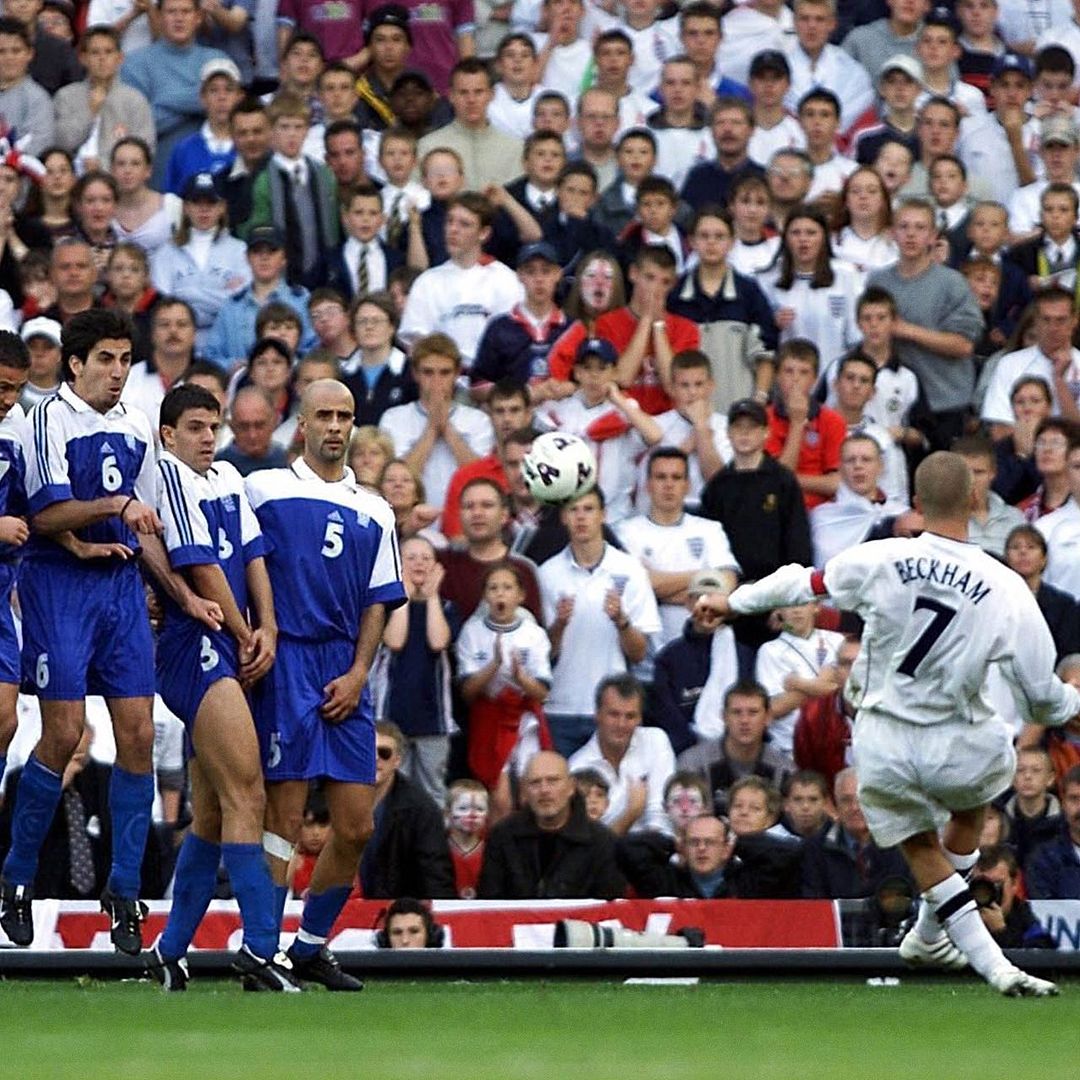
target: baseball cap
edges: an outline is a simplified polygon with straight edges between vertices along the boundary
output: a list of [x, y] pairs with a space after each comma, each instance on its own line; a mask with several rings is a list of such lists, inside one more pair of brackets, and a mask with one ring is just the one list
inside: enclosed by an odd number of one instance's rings
[[904, 54], [896, 54], [887, 59], [880, 69], [878, 79], [879, 83], [890, 71], [901, 71], [917, 83], [921, 83], [923, 79], [923, 72], [921, 62], [914, 57]]
[[1054, 144], [1075, 146], [1080, 145], [1080, 133], [1074, 123], [1068, 117], [1052, 116], [1045, 119], [1042, 123], [1040, 131], [1040, 141], [1043, 146]]
[[520, 268], [533, 259], [541, 259], [557, 266], [561, 266], [557, 254], [552, 245], [546, 242], [541, 241], [529, 244], [522, 248], [516, 261], [516, 267]]
[[413, 40], [409, 23], [409, 12], [403, 5], [391, 3], [381, 6], [374, 11], [369, 18], [366, 36], [369, 40], [373, 31], [380, 26], [391, 26], [402, 30], [411, 46]]
[[242, 82], [241, 74], [238, 67], [234, 61], [226, 57], [220, 57], [211, 59], [204, 63], [200, 71], [200, 78], [199, 83], [201, 87], [210, 79], [216, 76], [223, 75], [229, 77], [239, 86]]
[[39, 316], [27, 320], [21, 327], [20, 336], [24, 342], [28, 342], [35, 337], [45, 337], [58, 347], [61, 343], [62, 328], [58, 321], [43, 316]]
[[749, 74], [750, 78], [768, 74], [775, 74], [790, 77], [790, 65], [784, 53], [778, 50], [763, 50], [754, 56], [750, 65]]
[[430, 79], [424, 72], [414, 69], [410, 69], [403, 72], [396, 77], [389, 91], [390, 95], [410, 84], [416, 84], [429, 92], [433, 91], [433, 85]]
[[729, 408], [727, 417], [729, 425], [733, 423], [738, 419], [744, 417], [752, 419], [759, 426], [767, 426], [767, 416], [765, 408], [761, 403], [749, 398], [736, 400]]
[[939, 5], [932, 8], [932, 9], [925, 18], [923, 24], [925, 26], [944, 26], [951, 30], [955, 33], [959, 33], [959, 25], [951, 9], [943, 5]]
[[247, 240], [248, 251], [259, 245], [280, 249], [284, 248], [284, 241], [280, 232], [275, 226], [257, 226], [250, 231]]
[[580, 363], [593, 356], [598, 357], [604, 364], [615, 365], [618, 361], [618, 353], [613, 344], [604, 339], [594, 337], [585, 339], [578, 348], [575, 357], [575, 362]]
[[1029, 80], [1033, 80], [1034, 70], [1031, 62], [1027, 57], [1011, 52], [1007, 52], [996, 58], [991, 71], [991, 79], [995, 80], [1012, 71], [1018, 72]]
[[712, 569], [697, 570], [691, 577], [687, 589], [687, 593], [692, 596], [723, 590], [726, 586], [720, 571]]
[[217, 200], [222, 198], [218, 180], [215, 174], [204, 171], [193, 174], [185, 180], [181, 192], [181, 199], [186, 200]]

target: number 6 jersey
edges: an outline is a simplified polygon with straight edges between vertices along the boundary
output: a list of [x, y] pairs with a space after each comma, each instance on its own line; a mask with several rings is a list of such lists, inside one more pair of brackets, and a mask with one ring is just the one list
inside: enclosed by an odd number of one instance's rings
[[264, 534], [267, 567], [274, 593], [274, 603], [280, 634], [307, 641], [357, 640], [363, 610], [379, 602], [395, 607], [405, 600], [393, 512], [383, 499], [361, 488], [348, 468], [342, 481], [325, 482], [300, 458], [287, 469], [262, 470], [251, 474], [245, 479], [248, 496]]
[[1034, 596], [1019, 575], [972, 544], [925, 532], [915, 539], [897, 538], [860, 544], [832, 558], [820, 572], [789, 564], [759, 582], [738, 588], [730, 597], [731, 609], [741, 615], [828, 595], [839, 609], [857, 612], [865, 621], [863, 645], [847, 684], [846, 695], [856, 707], [922, 726], [953, 721], [979, 722], [996, 715], [984, 691], [989, 665], [996, 662], [1032, 721], [1056, 726], [1080, 712], [1080, 693], [1054, 676], [1055, 646]]

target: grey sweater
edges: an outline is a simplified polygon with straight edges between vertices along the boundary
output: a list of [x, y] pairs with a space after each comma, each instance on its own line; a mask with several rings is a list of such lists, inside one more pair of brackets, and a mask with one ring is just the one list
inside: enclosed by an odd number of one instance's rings
[[32, 156], [40, 156], [41, 152], [54, 143], [54, 126], [53, 103], [47, 92], [30, 78], [26, 77], [6, 90], [0, 90], [0, 117], [5, 127], [13, 129], [18, 140], [29, 134], [30, 138], [25, 148]]

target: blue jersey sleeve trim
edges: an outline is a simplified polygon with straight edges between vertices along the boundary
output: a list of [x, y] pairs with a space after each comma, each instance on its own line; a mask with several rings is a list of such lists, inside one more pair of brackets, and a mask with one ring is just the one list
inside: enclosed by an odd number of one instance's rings
[[247, 543], [243, 548], [243, 557], [245, 564], [250, 562], [257, 558], [264, 557], [267, 552], [267, 545], [262, 535], [260, 535]]
[[366, 595], [366, 606], [371, 606], [380, 602], [390, 608], [395, 608], [401, 606], [408, 600], [401, 582], [394, 582], [374, 589], [369, 589]]
[[218, 565], [217, 553], [212, 547], [192, 544], [187, 544], [168, 551], [169, 562], [174, 568], [195, 565]]
[[159, 465], [166, 495], [181, 541], [181, 547], [194, 546], [194, 536], [178, 470], [171, 462], [161, 461]]
[[70, 501], [74, 498], [69, 484], [49, 484], [39, 489], [29, 501], [30, 514], [36, 514], [56, 503]]

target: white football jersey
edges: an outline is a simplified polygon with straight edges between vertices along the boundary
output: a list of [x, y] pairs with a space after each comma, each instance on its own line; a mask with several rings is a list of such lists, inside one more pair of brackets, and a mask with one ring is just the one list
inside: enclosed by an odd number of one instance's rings
[[1056, 647], [1032, 593], [1020, 576], [976, 546], [925, 532], [915, 539], [895, 538], [862, 544], [830, 559], [823, 572], [790, 565], [753, 584], [740, 587], [731, 596], [731, 608], [742, 615], [802, 602], [828, 594], [838, 608], [857, 612], [865, 621], [863, 644], [845, 691], [854, 706], [914, 724], [929, 725], [959, 720], [982, 722], [996, 715], [984, 691], [989, 667], [994, 662], [1028, 708], [1025, 719], [1044, 724], [1062, 724], [1080, 713], [1080, 691], [1063, 683], [1053, 674]]

